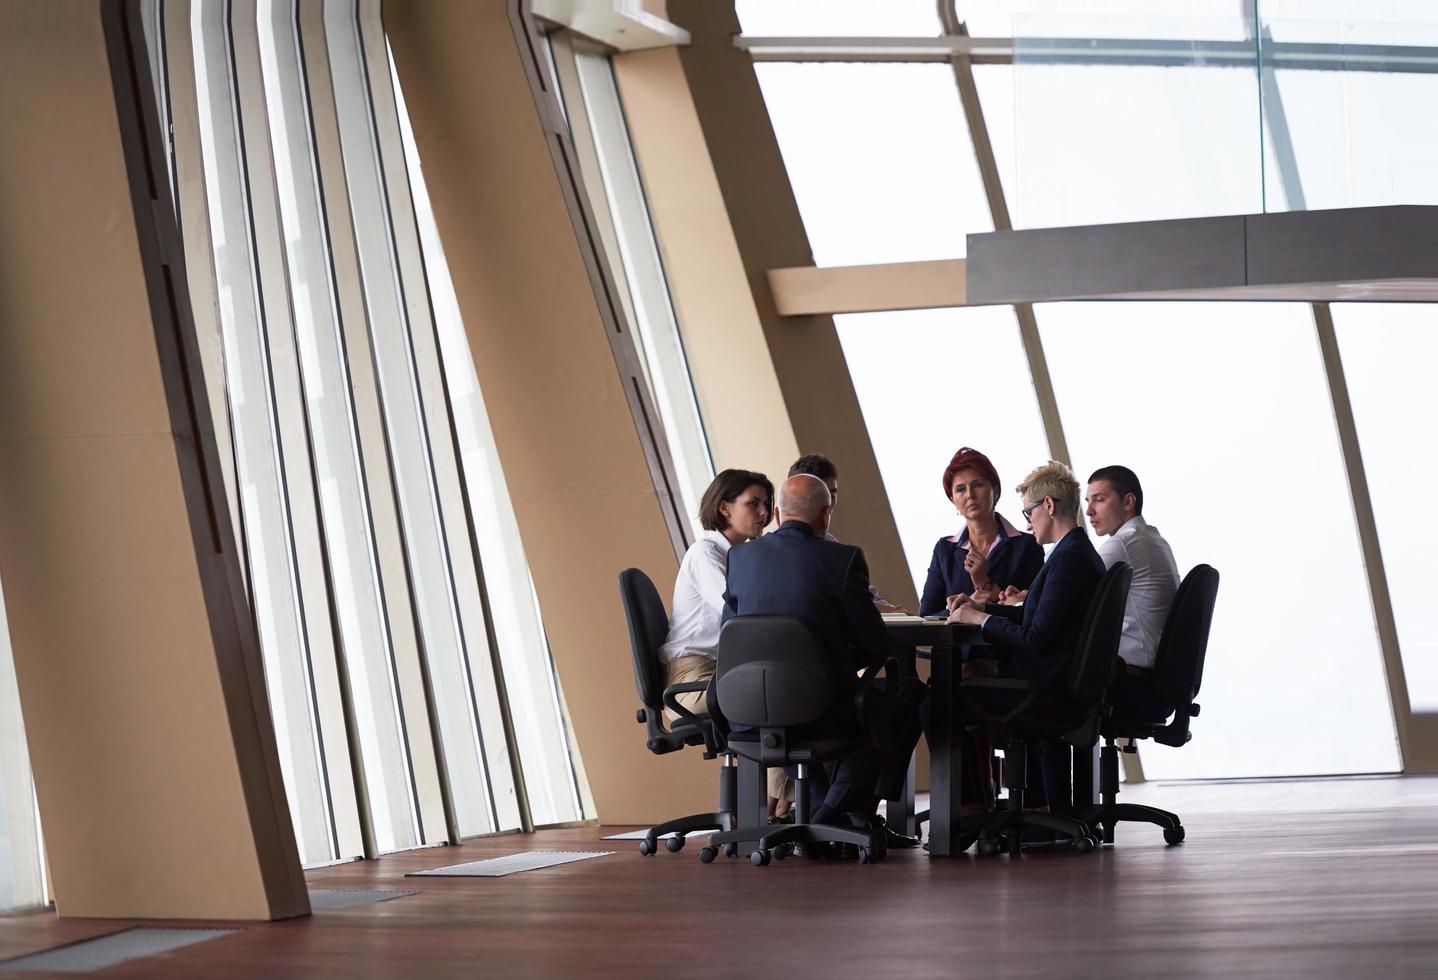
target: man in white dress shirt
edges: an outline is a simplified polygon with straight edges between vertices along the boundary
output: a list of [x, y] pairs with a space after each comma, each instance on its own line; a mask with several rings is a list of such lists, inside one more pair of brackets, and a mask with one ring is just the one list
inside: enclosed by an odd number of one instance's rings
[[1143, 492], [1136, 474], [1129, 468], [1117, 465], [1100, 468], [1090, 476], [1087, 489], [1087, 517], [1094, 534], [1108, 538], [1097, 547], [1106, 568], [1122, 560], [1130, 565], [1133, 574], [1118, 653], [1126, 666], [1109, 690], [1108, 702], [1118, 717], [1141, 721], [1162, 722], [1172, 710], [1158, 693], [1153, 670], [1158, 643], [1181, 577], [1168, 542], [1142, 517]]

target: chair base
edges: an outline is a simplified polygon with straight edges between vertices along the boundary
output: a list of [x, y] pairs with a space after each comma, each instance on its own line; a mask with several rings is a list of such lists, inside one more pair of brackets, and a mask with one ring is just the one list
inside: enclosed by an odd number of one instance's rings
[[1142, 822], [1152, 824], [1163, 828], [1165, 840], [1171, 844], [1179, 843], [1185, 838], [1180, 818], [1172, 812], [1144, 805], [1105, 801], [1083, 812], [1082, 819], [1100, 833], [1102, 842], [1106, 844], [1114, 843], [1114, 827], [1119, 821]]
[[737, 778], [736, 767], [730, 763], [730, 758], [726, 757], [725, 764], [721, 767], [719, 793], [719, 809], [710, 813], [694, 814], [669, 820], [651, 827], [639, 845], [640, 854], [648, 856], [657, 852], [658, 838], [668, 834], [675, 834], [666, 841], [666, 848], [671, 852], [683, 850], [686, 834], [709, 831], [730, 832], [737, 828]]
[[773, 858], [782, 859], [795, 851], [797, 846], [808, 848], [821, 844], [847, 844], [857, 848], [859, 863], [873, 863], [886, 857], [886, 843], [882, 830], [822, 824], [796, 824], [770, 831], [759, 840], [756, 850], [751, 854], [751, 862], [758, 866], [768, 865]]
[[[972, 820], [967, 834], [973, 834], [976, 830], [980, 856], [992, 856], [1005, 849], [1012, 856], [1020, 856], [1023, 846], [1023, 831], [1033, 829], [1045, 830], [1069, 835], [1072, 849], [1084, 854], [1097, 846], [1097, 839], [1092, 835], [1088, 823], [1076, 817], [1036, 810], [1004, 809]], [[964, 847], [965, 827], [961, 820], [960, 843]]]
[[673, 853], [683, 849], [686, 834], [709, 831], [732, 831], [735, 825], [735, 814], [731, 812], [713, 812], [715, 813], [697, 814], [673, 819], [651, 827], [645, 838], [640, 841], [640, 852], [646, 856], [657, 852], [658, 838], [668, 834], [676, 835], [666, 841], [666, 848]]
[[1116, 824], [1121, 821], [1149, 823], [1163, 828], [1165, 841], [1171, 845], [1181, 843], [1186, 834], [1177, 814], [1151, 806], [1115, 802], [1119, 792], [1118, 769], [1118, 747], [1110, 736], [1101, 750], [1100, 786], [1101, 802], [1083, 812], [1080, 818], [1100, 832], [1102, 844], [1113, 844]]
[[1086, 821], [1074, 816], [1024, 808], [1027, 780], [1027, 746], [1022, 739], [1010, 736], [1006, 746], [1006, 786], [1008, 797], [1005, 808], [960, 821], [960, 851], [969, 846], [965, 838], [976, 831], [979, 855], [992, 856], [1006, 849], [1011, 856], [1019, 856], [1023, 850], [1024, 830], [1044, 830], [1069, 836], [1073, 850], [1083, 854], [1096, 848], [1099, 844]]

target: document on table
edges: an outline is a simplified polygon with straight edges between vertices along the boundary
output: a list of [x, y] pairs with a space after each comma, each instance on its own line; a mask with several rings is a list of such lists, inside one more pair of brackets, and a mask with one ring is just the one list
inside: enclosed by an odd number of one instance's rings
[[885, 623], [900, 624], [919, 624], [925, 622], [924, 618], [919, 616], [902, 613], [885, 613], [881, 615]]

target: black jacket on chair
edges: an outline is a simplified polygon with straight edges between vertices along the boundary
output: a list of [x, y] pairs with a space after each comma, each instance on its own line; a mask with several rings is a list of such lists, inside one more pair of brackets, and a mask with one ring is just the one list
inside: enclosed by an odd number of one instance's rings
[[1042, 688], [1061, 681], [1078, 642], [1090, 601], [1106, 569], [1083, 528], [1076, 528], [1059, 541], [1033, 581], [1022, 607], [993, 605], [986, 608], [991, 615], [981, 628], [984, 639], [1002, 655], [1003, 673], [1033, 682]]
[[812, 527], [800, 521], [785, 521], [778, 530], [730, 550], [723, 617], [725, 622], [737, 615], [770, 614], [793, 616], [806, 622], [820, 637], [833, 658], [831, 664], [835, 679], [852, 679], [859, 670], [883, 663], [889, 649], [882, 618], [872, 603], [867, 565], [860, 548], [818, 537]]

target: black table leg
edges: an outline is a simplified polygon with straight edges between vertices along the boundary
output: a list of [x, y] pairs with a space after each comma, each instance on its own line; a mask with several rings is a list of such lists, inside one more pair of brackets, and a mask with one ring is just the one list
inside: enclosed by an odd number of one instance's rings
[[919, 829], [915, 820], [916, 764], [915, 756], [911, 756], [901, 798], [886, 800], [886, 822], [889, 827], [900, 833], [910, 836], [918, 836]]
[[1096, 804], [1099, 793], [1099, 747], [1096, 743], [1093, 747], [1073, 747], [1073, 805], [1075, 813], [1079, 813]]
[[930, 789], [929, 853], [931, 857], [946, 857], [952, 855], [959, 813], [962, 757], [959, 744], [962, 726], [958, 717], [957, 688], [959, 679], [955, 648], [935, 646], [932, 651], [930, 683], [930, 723], [929, 744], [931, 764]]

